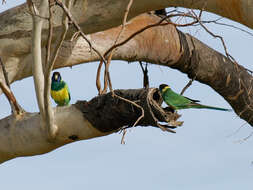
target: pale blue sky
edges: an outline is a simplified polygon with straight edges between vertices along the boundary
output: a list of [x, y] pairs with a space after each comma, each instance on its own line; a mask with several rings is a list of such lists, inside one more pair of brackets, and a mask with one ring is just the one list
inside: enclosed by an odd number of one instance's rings
[[[182, 128], [178, 129], [176, 134], [165, 133], [158, 129], [137, 127], [129, 130], [126, 136], [126, 145], [120, 145], [121, 134], [114, 134], [104, 137], [73, 143], [62, 147], [50, 153], [38, 156], [15, 159], [0, 165], [1, 189], [11, 190], [16, 189], [34, 189], [38, 190], [53, 189], [67, 190], [72, 189], [87, 189], [91, 190], [110, 189], [119, 189], [123, 190], [136, 189], [152, 190], [157, 189], [201, 190], [226, 189], [236, 190], [240, 189], [249, 190], [253, 189], [253, 164], [252, 137], [242, 143], [237, 142], [246, 137], [253, 131], [249, 124], [241, 128], [239, 132], [235, 133], [238, 128], [245, 123], [234, 112], [222, 112], [210, 110], [192, 110], [179, 111], [183, 115], [181, 119], [185, 122]], [[81, 99], [89, 100], [97, 94], [95, 86], [95, 79], [97, 63], [90, 63], [59, 70], [63, 78], [69, 85], [72, 97], [72, 103]], [[240, 64], [252, 70], [252, 51], [253, 37], [247, 34], [228, 27], [213, 25], [207, 25], [213, 32], [223, 36], [226, 42], [229, 51]], [[114, 88], [142, 88], [142, 73], [139, 64], [116, 61], [111, 66], [112, 83]], [[166, 67], [149, 65], [150, 86], [158, 87], [160, 83], [169, 83], [174, 90], [179, 92], [189, 80], [186, 75]], [[32, 78], [31, 77], [15, 83], [11, 85], [15, 95], [20, 104], [28, 111], [33, 112], [38, 111], [35, 96]], [[226, 101], [209, 87], [194, 81], [190, 89], [186, 91], [185, 96], [200, 100], [205, 104], [230, 108]], [[215, 40], [202, 30], [194, 28], [186, 28], [181, 30], [190, 33], [218, 51], [224, 52], [219, 40]], [[0, 119], [10, 114], [9, 105], [3, 94], [0, 98]], [[0, 12], [24, 1], [7, 1], [7, 5], [0, 5]], [[225, 23], [230, 23], [253, 32], [245, 27], [224, 19]], [[215, 15], [205, 14], [205, 18], [212, 19]]]

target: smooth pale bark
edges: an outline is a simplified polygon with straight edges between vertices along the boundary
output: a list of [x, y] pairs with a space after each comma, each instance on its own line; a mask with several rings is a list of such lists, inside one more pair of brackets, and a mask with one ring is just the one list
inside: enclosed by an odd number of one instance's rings
[[[12, 69], [7, 73], [11, 82], [29, 75], [22, 74], [18, 74], [19, 70], [27, 70], [22, 73], [29, 72], [24, 66], [31, 60], [27, 57], [31, 52], [31, 38], [32, 20], [27, 7], [25, 3], [0, 14], [0, 55], [6, 65], [7, 71], [10, 67]], [[161, 0], [135, 0], [132, 5], [129, 13], [128, 18], [132, 18], [140, 13], [171, 6], [177, 6], [197, 8], [201, 8], [204, 6], [207, 11], [213, 12], [232, 19], [253, 28], [253, 0], [198, 0], [187, 1], [179, 0], [175, 1]], [[125, 7], [127, 6], [128, 1], [122, 0], [107, 0], [103, 1], [95, 0], [76, 0], [72, 9], [73, 16], [81, 26], [85, 33], [92, 33], [110, 28], [118, 25], [122, 23], [122, 18], [124, 14]], [[59, 35], [62, 16], [62, 11], [59, 7], [54, 9], [54, 24], [59, 27], [55, 29], [53, 39]], [[44, 31], [42, 41], [42, 46], [45, 47], [48, 32]], [[72, 27], [69, 33], [69, 39], [74, 31]]]
[[82, 112], [73, 106], [66, 107], [58, 107], [54, 109], [55, 121], [55, 125], [59, 126], [56, 139], [53, 144], [48, 141], [47, 133], [44, 127], [42, 127], [40, 122], [41, 118], [38, 113], [27, 113], [21, 116], [17, 119], [12, 116], [9, 116], [1, 120], [0, 121], [0, 163], [17, 157], [24, 156], [30, 156], [35, 155], [42, 154], [46, 153], [66, 144], [73, 142], [75, 142], [68, 137], [73, 135], [78, 134], [78, 140], [88, 139], [109, 134], [101, 132], [92, 126], [89, 121], [84, 118]]
[[[110, 93], [95, 97], [88, 102], [86, 101], [79, 101], [74, 105], [62, 107], [56, 107], [54, 110], [54, 125], [56, 125], [58, 129], [54, 141], [48, 141], [47, 131], [41, 124], [40, 120], [41, 120], [40, 114], [36, 113], [26, 113], [17, 117], [10, 116], [0, 120], [0, 163], [17, 157], [37, 155], [46, 153], [66, 144], [79, 140], [82, 140], [107, 135], [120, 130], [124, 127], [131, 127], [135, 124], [142, 126], [147, 126], [160, 127], [174, 133], [170, 128], [175, 128], [178, 126], [182, 125], [182, 122], [176, 120], [181, 116], [176, 113], [172, 113], [166, 110], [161, 108], [162, 98], [157, 89], [151, 88], [148, 89], [115, 90], [115, 97]], [[133, 104], [120, 98], [124, 98], [138, 103]], [[157, 122], [158, 121], [168, 124], [166, 125], [162, 125]], [[151, 115], [155, 113], [155, 117]]]
[[[215, 51], [191, 36], [178, 32], [174, 26], [169, 25], [164, 27], [158, 27], [150, 29], [140, 34], [123, 46], [118, 48], [112, 59], [117, 59], [129, 61], [134, 61], [141, 60], [174, 68], [186, 73], [191, 78], [196, 76], [197, 80], [210, 86], [225, 98], [231, 105], [239, 116], [252, 125], [252, 111], [250, 106], [252, 99], [252, 78], [244, 68], [236, 65], [219, 53]], [[0, 55], [4, 62], [11, 82], [22, 79], [31, 75], [32, 71], [31, 44], [31, 35], [32, 21], [25, 5], [22, 5], [0, 14]], [[104, 30], [120, 24], [128, 1], [118, 0], [105, 1], [91, 0], [83, 1], [77, 0], [72, 10], [75, 18], [80, 24], [86, 33], [94, 33], [87, 36], [94, 46], [103, 53], [112, 45], [119, 31], [119, 28], [113, 28], [106, 31]], [[35, 148], [31, 147], [29, 151], [25, 150], [21, 142], [30, 142], [31, 146], [34, 142], [42, 151], [35, 154], [47, 152], [64, 144], [62, 141], [58, 144], [48, 146], [46, 139], [42, 136], [45, 134], [39, 125], [39, 116], [33, 113], [29, 121], [26, 117], [16, 118], [10, 116], [1, 120], [0, 123], [2, 133], [0, 133], [0, 154], [3, 161], [17, 156], [17, 152], [22, 153], [22, 155], [34, 155]], [[77, 39], [65, 41], [54, 68], [63, 67], [92, 61], [99, 60], [98, 56], [94, 52], [90, 52], [90, 48], [84, 40], [80, 37]], [[207, 4], [205, 10], [216, 12], [240, 22], [246, 24], [251, 27], [253, 22], [252, 15], [252, 1], [240, 1], [240, 15], [247, 19], [247, 23], [238, 13], [237, 9], [226, 10], [228, 0], [218, 1], [206, 0]], [[184, 6], [189, 7], [202, 8], [201, 1], [182, 1], [152, 0], [148, 1], [140, 0], [135, 0], [128, 17], [132, 18], [140, 13], [169, 6], [179, 6], [184, 2]], [[56, 114], [56, 123], [62, 122], [62, 118], [69, 118], [70, 123], [65, 122], [60, 125], [64, 128], [68, 126], [73, 126], [75, 121], [78, 128], [84, 127], [83, 131], [88, 131], [80, 138], [85, 139], [94, 137], [104, 135], [88, 124], [83, 118], [79, 117], [81, 114], [70, 106], [61, 112]], [[142, 27], [156, 22], [160, 19], [153, 15], [144, 14], [130, 21], [127, 25], [121, 40], [125, 38]], [[61, 21], [62, 10], [57, 9], [54, 24], [59, 25]], [[45, 57], [45, 44], [47, 32], [44, 29], [42, 39], [42, 46], [43, 48], [42, 57]], [[60, 27], [54, 30], [54, 39], [60, 32]], [[12, 149], [16, 148], [19, 150], [8, 153], [8, 148]], [[34, 125], [37, 125], [37, 130], [29, 131]], [[74, 32], [73, 28], [68, 35], [68, 40]], [[238, 1], [228, 1], [234, 5]], [[18, 124], [23, 127], [17, 128]], [[55, 46], [55, 40], [52, 45]], [[3, 77], [0, 72], [0, 77]]]
[[[42, 116], [42, 118], [45, 118], [44, 97], [42, 92], [44, 92], [44, 81], [43, 66], [41, 50], [41, 37], [43, 26], [45, 19], [43, 19], [37, 16], [33, 15], [32, 18], [33, 23], [32, 27], [32, 33], [31, 52], [32, 60], [30, 61], [34, 64], [32, 64], [32, 71], [34, 79], [34, 84], [36, 93], [37, 101], [40, 112]], [[33, 14], [37, 13], [43, 17], [47, 16], [48, 8], [48, 2], [47, 0], [43, 0], [40, 5], [39, 7], [35, 7], [33, 11]], [[32, 12], [33, 7], [31, 6], [30, 11]]]
[[[179, 33], [175, 27], [171, 25], [167, 25], [148, 29], [134, 38], [124, 45], [118, 48], [113, 55], [113, 59], [131, 61], [146, 61], [154, 64], [158, 64], [175, 68], [187, 74], [191, 77], [195, 77], [196, 73], [201, 73], [201, 75], [197, 75], [197, 80], [212, 87], [228, 101], [238, 115], [252, 125], [253, 121], [251, 117], [253, 114], [250, 106], [252, 98], [251, 89], [252, 78], [245, 69], [233, 63], [221, 54], [210, 48], [193, 37]], [[55, 68], [64, 67], [87, 62], [99, 60], [99, 58], [95, 53], [90, 51], [89, 45], [80, 37], [76, 40], [70, 41], [65, 41], [55, 64]], [[87, 36], [95, 47], [102, 53], [106, 51], [114, 42], [120, 29], [120, 27], [93, 34]], [[121, 40], [124, 39], [141, 28], [148, 25], [153, 24], [158, 22], [160, 18], [154, 15], [147, 14], [143, 14], [132, 20], [127, 24]], [[17, 72], [15, 79], [21, 79], [31, 75], [31, 54], [25, 54], [17, 65], [12, 67], [8, 72], [13, 73]], [[201, 71], [193, 70], [196, 66]], [[183, 37], [188, 40], [182, 41]], [[197, 52], [198, 58], [195, 57]], [[18, 72], [15, 68], [19, 68]], [[187, 48], [182, 50], [182, 47]], [[232, 84], [233, 88], [230, 87]]]
[[[251, 116], [253, 115], [250, 105], [252, 100], [251, 87], [252, 78], [243, 67], [237, 65], [229, 60], [221, 54], [210, 48], [193, 37], [184, 34], [180, 32], [172, 25], [151, 28], [141, 33], [124, 45], [118, 48], [113, 55], [113, 59], [131, 61], [146, 61], [154, 64], [158, 64], [175, 68], [183, 72], [188, 74], [191, 78], [196, 76], [197, 80], [212, 87], [228, 101], [238, 115], [252, 125], [253, 123]], [[89, 45], [80, 37], [77, 40], [65, 42], [59, 54], [58, 60], [56, 61], [55, 68], [64, 67], [87, 62], [99, 60], [99, 58], [95, 53], [90, 51]], [[119, 27], [89, 35], [87, 36], [92, 42], [93, 46], [100, 50], [103, 54], [114, 42], [121, 27]], [[130, 21], [126, 26], [124, 33], [122, 35], [122, 39], [124, 39], [136, 31], [145, 26], [158, 22], [160, 18], [154, 15], [144, 14]], [[17, 75], [21, 78], [31, 75], [31, 62], [27, 60], [32, 59], [29, 53], [21, 63], [24, 69], [20, 69]]]

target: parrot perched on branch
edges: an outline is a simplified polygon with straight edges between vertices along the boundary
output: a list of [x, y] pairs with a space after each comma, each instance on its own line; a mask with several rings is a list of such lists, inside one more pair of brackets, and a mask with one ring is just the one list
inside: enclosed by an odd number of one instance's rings
[[174, 110], [186, 109], [190, 108], [205, 109], [210, 109], [224, 111], [233, 111], [230, 109], [228, 109], [216, 107], [204, 105], [202, 105], [196, 102], [200, 102], [199, 100], [195, 100], [185, 97], [174, 92], [169, 86], [165, 84], [161, 84], [159, 87], [160, 92], [165, 103]]
[[66, 83], [63, 81], [59, 72], [54, 72], [52, 76], [51, 87], [51, 96], [57, 104], [59, 106], [63, 106], [68, 105], [71, 99], [69, 89]]

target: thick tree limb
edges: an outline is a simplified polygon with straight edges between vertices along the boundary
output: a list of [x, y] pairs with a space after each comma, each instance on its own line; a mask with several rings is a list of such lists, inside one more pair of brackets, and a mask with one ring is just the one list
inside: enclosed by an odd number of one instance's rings
[[[233, 20], [252, 28], [253, 26], [253, 0], [205, 0], [193, 0], [189, 1], [181, 0], [172, 1], [164, 0], [134, 0], [131, 10], [128, 17], [130, 19], [142, 13], [154, 10], [157, 10], [168, 7], [183, 7], [203, 10], [203, 8], [207, 11], [215, 13], [222, 16]], [[106, 0], [102, 1], [98, 0], [76, 0], [73, 7], [74, 16], [81, 25], [85, 29], [85, 33], [92, 33], [120, 25], [124, 16], [124, 11], [127, 6], [128, 1], [122, 0]], [[4, 28], [0, 33], [0, 35], [4, 34], [10, 34], [11, 30], [16, 32], [21, 30], [31, 31], [32, 23], [26, 4], [23, 4], [1, 14], [0, 17], [6, 17], [6, 19], [10, 20], [7, 25], [4, 20], [0, 19], [0, 25]], [[54, 23], [59, 26], [61, 25], [61, 18], [62, 12], [60, 9], [56, 9], [56, 14], [60, 17], [54, 20]], [[22, 22], [16, 26], [14, 19], [25, 21], [25, 26]], [[16, 36], [20, 34], [17, 33], [12, 33]], [[34, 2], [39, 2], [39, 0], [34, 0]]]
[[253, 102], [252, 83], [253, 77], [249, 74], [245, 68], [239, 65], [232, 62], [227, 58], [215, 51], [198, 40], [188, 35], [179, 32], [180, 37], [182, 46], [182, 49], [184, 53], [180, 60], [174, 64], [169, 64], [173, 68], [175, 68], [183, 72], [188, 74], [189, 78], [195, 78], [199, 81], [210, 86], [217, 92], [226, 99], [227, 102], [232, 106], [234, 110], [240, 117], [248, 122], [253, 127], [253, 111], [252, 106]]
[[[107, 135], [119, 131], [125, 127], [132, 126], [138, 118], [141, 112], [138, 108], [127, 102], [111, 96], [111, 93], [96, 97], [89, 101], [80, 101], [73, 105], [62, 107], [57, 107], [54, 109], [55, 115], [55, 123], [58, 127], [58, 132], [53, 142], [47, 142], [47, 131], [40, 125], [40, 115], [37, 113], [26, 113], [20, 120], [16, 120], [12, 115], [1, 120], [0, 121], [0, 162], [23, 156], [29, 156], [47, 153], [59, 147], [72, 142]], [[120, 96], [135, 102], [144, 108], [144, 117], [139, 121], [137, 125], [142, 126], [151, 126], [158, 127], [156, 120], [152, 117], [151, 113], [153, 113], [159, 121], [168, 123], [173, 129], [182, 124], [182, 122], [175, 121], [179, 118], [178, 114], [169, 112], [161, 108], [162, 99], [157, 89], [150, 89], [146, 90], [142, 89], [136, 89], [132, 90], [116, 90], [115, 92]], [[170, 126], [164, 125], [164, 127], [170, 127]], [[152, 108], [150, 110], [148, 105]]]
[[[252, 78], [243, 67], [237, 65], [229, 60], [223, 55], [212, 49], [207, 46], [188, 34], [184, 34], [171, 25], [154, 27], [142, 32], [124, 45], [118, 48], [114, 53], [112, 59], [131, 61], [145, 61], [150, 63], [163, 65], [178, 69], [183, 72], [188, 74], [191, 79], [196, 76], [196, 80], [209, 85], [225, 98], [230, 104], [238, 115], [252, 125], [253, 123], [251, 119], [252, 113], [250, 106], [252, 102], [251, 85]], [[55, 64], [55, 68], [70, 66], [81, 63], [95, 61], [100, 59], [94, 52], [90, 52], [89, 46], [82, 38], [78, 38], [75, 42], [65, 41], [60, 52]], [[87, 36], [91, 40], [94, 46], [101, 52], [106, 52], [108, 48], [112, 46], [121, 28], [117, 27], [109, 30], [93, 34]], [[121, 38], [125, 39], [138, 30], [148, 25], [156, 23], [160, 18], [152, 15], [144, 14], [132, 20], [126, 26]], [[20, 79], [25, 77], [31, 75], [30, 54], [20, 59], [19, 64], [14, 67], [12, 62], [12, 69], [7, 72], [14, 74], [16, 71], [15, 79]], [[23, 68], [18, 71], [15, 70], [16, 67]], [[8, 63], [8, 59], [3, 63]], [[221, 80], [216, 80], [220, 78], [221, 76]]]
[[[209, 85], [225, 98], [235, 110], [238, 115], [252, 125], [252, 77], [244, 68], [233, 63], [221, 54], [215, 51], [188, 34], [184, 34], [171, 25], [151, 28], [139, 34], [122, 46], [116, 49], [111, 59], [131, 61], [145, 61], [174, 68], [186, 73], [190, 77]], [[88, 116], [89, 111], [96, 105], [102, 105], [94, 101], [78, 103], [74, 106], [55, 108], [55, 121], [59, 129], [55, 142], [49, 143], [46, 139], [45, 128], [41, 127], [39, 114], [26, 114], [21, 118], [7, 117], [0, 121], [0, 162], [21, 156], [28, 156], [46, 153], [58, 147], [76, 140], [81, 140], [106, 135], [121, 129], [128, 124], [118, 120], [126, 117], [120, 115], [110, 118], [110, 122], [115, 121], [116, 125], [103, 128], [96, 116]], [[0, 14], [0, 54], [5, 64], [10, 82], [32, 75], [31, 37], [32, 21], [25, 4]], [[73, 10], [73, 16], [77, 22], [86, 33], [94, 33], [90, 35], [86, 35], [94, 47], [104, 54], [114, 43], [121, 27], [104, 30], [120, 24], [124, 15], [124, 11], [118, 12], [126, 7], [127, 1], [119, 0], [107, 1], [89, 0], [85, 1], [77, 0]], [[82, 37], [72, 40], [65, 40], [60, 50], [54, 68], [70, 66], [77, 64], [99, 60], [101, 58], [91, 50], [90, 46]], [[207, 9], [233, 19], [252, 27], [252, 0], [230, 1], [207, 0]], [[203, 8], [202, 1], [181, 1], [153, 0], [149, 1], [135, 0], [129, 13], [129, 18], [150, 10], [163, 8], [171, 5], [175, 6], [183, 4], [187, 7]], [[120, 38], [125, 39], [138, 30], [148, 25], [158, 22], [160, 18], [153, 15], [143, 14], [128, 22]], [[53, 21], [56, 25], [52, 39], [52, 48], [56, 47], [55, 39], [59, 34], [62, 15], [62, 10], [57, 8], [55, 11], [57, 15]], [[123, 108], [129, 111], [125, 114], [131, 116], [129, 123], [135, 123], [139, 116], [138, 110], [125, 101]], [[154, 120], [146, 123], [148, 125], [158, 126], [158, 121], [164, 118], [154, 111], [147, 115]], [[42, 57], [45, 57], [45, 45], [47, 32], [44, 28], [42, 35]], [[66, 39], [70, 39], [75, 30], [71, 27]], [[234, 8], [228, 11], [226, 3], [232, 3]], [[145, 126], [146, 118], [138, 123]], [[41, 19], [46, 19], [46, 16], [36, 15]], [[120, 100], [113, 103], [124, 103]], [[104, 109], [100, 109], [103, 114]], [[242, 6], [234, 6], [238, 4]]]

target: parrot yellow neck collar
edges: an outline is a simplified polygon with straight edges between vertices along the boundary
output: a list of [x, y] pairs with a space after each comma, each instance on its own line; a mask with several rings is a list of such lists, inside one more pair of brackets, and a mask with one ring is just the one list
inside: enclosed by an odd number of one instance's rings
[[167, 86], [163, 88], [162, 91], [163, 92], [164, 92], [171, 87]]

